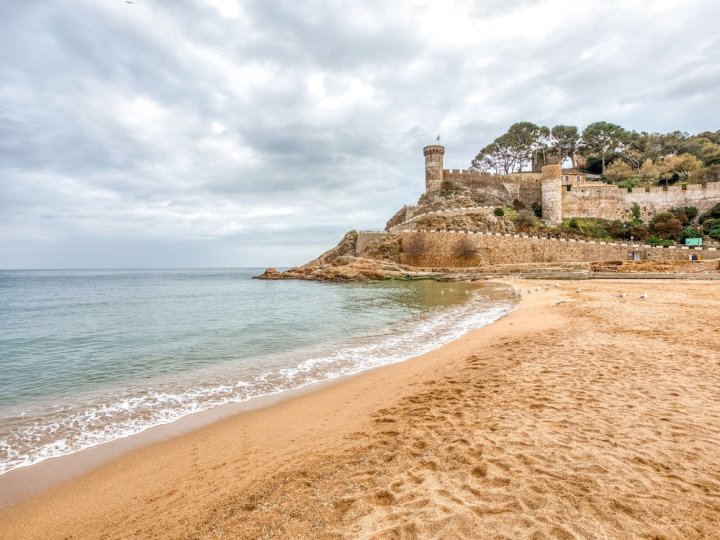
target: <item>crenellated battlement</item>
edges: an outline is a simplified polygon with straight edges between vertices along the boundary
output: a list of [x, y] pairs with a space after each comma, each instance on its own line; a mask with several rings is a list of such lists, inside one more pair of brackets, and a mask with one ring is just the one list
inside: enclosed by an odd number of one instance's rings
[[625, 188], [609, 184], [600, 184], [593, 182], [578, 184], [572, 184], [569, 190], [567, 188], [568, 184], [563, 184], [566, 190], [571, 192], [589, 192], [606, 193], [615, 196], [624, 196], [625, 194], [642, 193], [677, 193], [682, 195], [685, 192], [713, 193], [720, 193], [720, 182], [714, 182], [703, 184], [695, 184], [664, 186], [640, 186], [633, 188]]

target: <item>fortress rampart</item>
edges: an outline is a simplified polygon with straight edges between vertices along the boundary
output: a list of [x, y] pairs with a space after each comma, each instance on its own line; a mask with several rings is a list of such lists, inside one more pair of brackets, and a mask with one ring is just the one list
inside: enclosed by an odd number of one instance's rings
[[670, 186], [666, 188], [662, 186], [641, 187], [630, 190], [606, 185], [590, 183], [574, 185], [567, 192], [567, 186], [562, 186], [562, 214], [566, 217], [586, 217], [627, 220], [631, 217], [632, 208], [635, 203], [640, 207], [641, 218], [646, 221], [659, 212], [682, 206], [695, 206], [701, 213], [707, 211], [720, 201], [720, 182], [704, 184], [692, 184], [685, 186]]
[[449, 183], [457, 187], [467, 188], [477, 192], [482, 192], [502, 200], [517, 201], [528, 207], [539, 201], [541, 197], [541, 179], [535, 176], [519, 177], [508, 175], [492, 175], [471, 170], [453, 169], [443, 169], [443, 183]]
[[[521, 234], [499, 233], [471, 233], [460, 231], [409, 231], [394, 235], [385, 235], [399, 238], [402, 249], [399, 262], [422, 267], [453, 267], [464, 268], [488, 265], [501, 264], [625, 261], [634, 259], [660, 261], [689, 260], [693, 252], [705, 260], [720, 260], [720, 251], [713, 247], [691, 248], [685, 246], [655, 247], [649, 245], [549, 238]], [[382, 238], [383, 234], [376, 232], [359, 232], [356, 253], [361, 256], [369, 241]]]

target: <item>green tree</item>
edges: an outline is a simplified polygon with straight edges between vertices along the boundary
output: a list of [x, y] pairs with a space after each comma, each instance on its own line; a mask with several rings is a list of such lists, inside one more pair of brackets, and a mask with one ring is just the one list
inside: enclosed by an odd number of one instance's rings
[[524, 164], [530, 161], [533, 151], [540, 147], [543, 138], [548, 131], [545, 127], [538, 126], [530, 122], [521, 122], [511, 125], [507, 132], [497, 138], [478, 153], [472, 163], [471, 167], [476, 170], [483, 171], [492, 170], [504, 174], [509, 174], [518, 170], [522, 172]]
[[703, 162], [706, 166], [710, 166], [720, 164], [720, 145], [716, 144], [709, 138], [701, 136], [695, 136], [690, 139], [686, 149], [688, 153], [693, 155]]
[[659, 165], [660, 177], [666, 181], [674, 179], [688, 179], [691, 173], [702, 168], [702, 163], [698, 158], [691, 154], [686, 154], [677, 155], [670, 155], [664, 158]]
[[542, 127], [530, 122], [521, 122], [511, 125], [506, 134], [502, 135], [498, 140], [502, 143], [508, 146], [511, 152], [515, 154], [517, 163], [521, 172], [523, 168], [523, 164], [528, 162], [531, 158], [532, 152], [540, 148], [543, 137], [548, 135], [549, 131], [546, 127]]
[[499, 140], [500, 138], [494, 141], [482, 149], [473, 160], [471, 166], [474, 169], [480, 171], [491, 171], [504, 174], [509, 174], [514, 171], [517, 165], [517, 156], [505, 141]]
[[647, 158], [644, 162], [640, 169], [639, 174], [640, 178], [644, 181], [654, 183], [658, 180], [660, 176], [660, 172], [651, 159]]
[[580, 141], [580, 134], [577, 126], [567, 125], [555, 125], [550, 130], [550, 137], [548, 141], [557, 154], [561, 165], [566, 158], [570, 158], [573, 169], [577, 166], [576, 159], [576, 153], [579, 147]]
[[622, 159], [616, 159], [607, 166], [605, 176], [609, 179], [616, 183], [622, 180], [624, 180], [633, 176], [634, 172], [630, 165]]
[[608, 157], [619, 150], [624, 142], [628, 139], [628, 133], [625, 129], [618, 125], [602, 121], [589, 124], [583, 132], [583, 140], [585, 148], [589, 153], [599, 155], [602, 163], [602, 174], [605, 175], [606, 171], [606, 161]]

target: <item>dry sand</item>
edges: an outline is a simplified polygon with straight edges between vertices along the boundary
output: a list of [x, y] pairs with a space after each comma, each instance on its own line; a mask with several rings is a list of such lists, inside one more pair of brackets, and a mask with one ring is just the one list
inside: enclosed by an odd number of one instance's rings
[[[718, 538], [720, 534], [720, 286], [711, 282], [613, 282], [562, 282], [560, 288], [526, 294], [516, 312], [498, 322], [417, 359], [369, 372], [307, 395], [227, 419], [187, 435], [140, 449], [0, 515], [1, 538], [547, 538]], [[539, 282], [515, 282], [523, 291], [543, 285]]]

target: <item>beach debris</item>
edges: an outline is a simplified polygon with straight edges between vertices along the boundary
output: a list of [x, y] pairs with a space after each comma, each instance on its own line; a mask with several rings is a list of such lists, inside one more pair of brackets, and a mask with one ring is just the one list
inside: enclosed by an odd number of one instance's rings
[[641, 296], [640, 295], [640, 299], [645, 300], [648, 298], [648, 294], [647, 292], [643, 292]]
[[626, 293], [620, 293], [618, 296], [619, 298], [624, 299], [626, 295], [624, 294]]
[[555, 283], [554, 286], [555, 288], [559, 288], [559, 284], [557, 283]]
[[560, 299], [556, 299], [558, 300], [555, 303], [555, 305], [560, 305], [564, 303], [564, 300]]
[[579, 289], [578, 287], [576, 290], [576, 293], [580, 293], [581, 291], [580, 287]]

